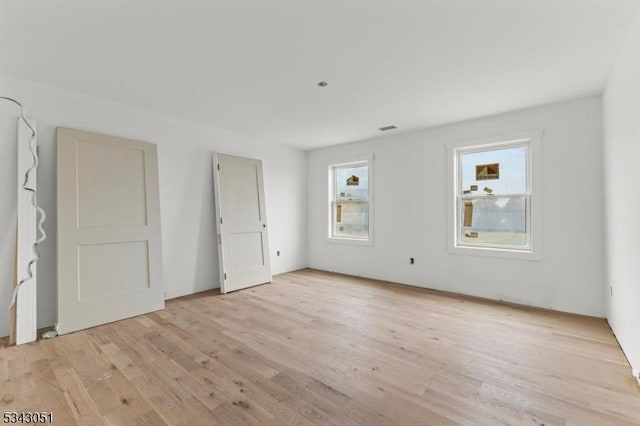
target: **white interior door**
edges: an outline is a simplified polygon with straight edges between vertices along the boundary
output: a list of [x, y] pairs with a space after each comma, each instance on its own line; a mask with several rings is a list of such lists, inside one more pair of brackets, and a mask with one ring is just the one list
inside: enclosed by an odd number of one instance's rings
[[263, 179], [262, 162], [259, 160], [217, 153], [214, 156], [214, 181], [219, 250], [220, 280], [222, 293], [241, 289], [271, 281], [271, 275]]
[[156, 145], [148, 143], [69, 129], [57, 128], [57, 135], [58, 322], [56, 328], [62, 334], [146, 313], [164, 308], [157, 158]]

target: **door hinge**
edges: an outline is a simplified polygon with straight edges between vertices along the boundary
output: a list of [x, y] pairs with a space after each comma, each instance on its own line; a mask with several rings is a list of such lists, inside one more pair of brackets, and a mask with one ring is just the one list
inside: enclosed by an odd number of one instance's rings
[[227, 275], [225, 271], [224, 276], [224, 280], [228, 279], [227, 278]]
[[220, 170], [220, 165], [218, 162], [217, 166], [217, 170]]
[[220, 223], [223, 224], [223, 219], [222, 216], [220, 219]]

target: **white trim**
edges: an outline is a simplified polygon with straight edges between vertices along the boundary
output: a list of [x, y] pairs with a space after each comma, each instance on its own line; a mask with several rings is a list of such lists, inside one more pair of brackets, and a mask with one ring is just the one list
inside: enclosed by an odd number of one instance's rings
[[[326, 239], [328, 243], [342, 244], [364, 246], [374, 246], [374, 213], [375, 209], [374, 196], [375, 191], [374, 178], [374, 164], [375, 154], [364, 154], [358, 155], [342, 157], [333, 161], [327, 161], [325, 165], [328, 175], [328, 189], [327, 212], [325, 225]], [[364, 239], [341, 237], [332, 236], [333, 199], [333, 195], [335, 191], [335, 183], [333, 177], [333, 168], [363, 163], [367, 163], [368, 167], [368, 185], [369, 223], [368, 238]]]
[[[33, 246], [37, 238], [37, 213], [32, 204], [32, 192], [25, 191], [23, 187], [26, 171], [33, 163], [33, 158], [29, 146], [32, 132], [22, 120], [18, 117], [17, 138], [18, 155], [17, 182], [18, 186], [17, 207], [17, 280], [16, 284], [27, 276], [28, 262], [34, 257]], [[37, 264], [32, 267], [33, 274], [32, 278], [22, 284], [18, 292], [16, 302], [16, 344], [18, 345], [35, 341], [37, 337]], [[27, 183], [30, 188], [37, 190], [37, 169], [33, 169], [30, 173], [30, 177]], [[34, 120], [28, 120], [35, 129], [36, 124]], [[37, 138], [34, 143], [37, 150]]]
[[220, 218], [221, 218], [220, 189], [218, 164], [219, 164], [218, 154], [225, 154], [221, 152], [213, 152], [212, 159], [213, 168], [212, 173], [214, 192], [215, 215], [216, 225], [216, 232], [217, 236], [216, 239], [218, 255], [219, 283], [219, 289], [222, 294], [226, 294], [226, 289], [224, 275], [224, 255], [222, 247], [222, 225]]
[[[530, 130], [521, 132], [499, 135], [475, 140], [454, 142], [446, 145], [447, 203], [448, 251], [453, 254], [475, 255], [538, 261], [542, 259], [542, 217], [541, 212], [542, 170], [541, 163], [542, 159], [541, 146], [543, 130]], [[526, 249], [521, 249], [487, 246], [457, 245], [457, 185], [460, 179], [458, 167], [457, 153], [461, 151], [468, 152], [479, 152], [504, 146], [516, 146], [520, 143], [528, 145], [527, 165], [528, 169], [527, 178], [528, 190], [526, 194], [529, 202], [527, 208], [529, 212], [526, 225], [529, 232], [530, 243]]]

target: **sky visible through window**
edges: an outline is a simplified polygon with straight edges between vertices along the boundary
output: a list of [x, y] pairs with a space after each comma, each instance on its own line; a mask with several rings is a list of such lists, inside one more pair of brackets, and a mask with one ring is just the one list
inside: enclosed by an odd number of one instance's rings
[[[484, 194], [484, 188], [487, 187], [491, 189], [494, 195], [526, 193], [527, 188], [526, 175], [526, 156], [527, 148], [523, 146], [521, 147], [511, 147], [503, 149], [492, 149], [488, 151], [465, 153], [460, 153], [460, 163], [462, 180], [461, 184], [460, 193], [464, 190], [470, 190], [471, 185], [477, 185], [479, 189], [468, 195], [480, 195]], [[476, 165], [492, 164], [499, 163], [499, 179], [476, 180]]]
[[[355, 199], [368, 200], [368, 165], [361, 165], [359, 166], [340, 168], [336, 168], [335, 174], [336, 178], [336, 200], [344, 200]], [[347, 180], [352, 176], [356, 176], [359, 180], [357, 185], [347, 185]]]
[[369, 168], [368, 164], [359, 164], [351, 166], [339, 166], [334, 168], [335, 186], [335, 198], [336, 202], [333, 206], [333, 235], [339, 237], [345, 237], [366, 240], [369, 235], [369, 189], [368, 176]]
[[[525, 195], [527, 190], [527, 146], [511, 146], [503, 148], [492, 148], [485, 151], [460, 153], [459, 162], [461, 177], [459, 195], [465, 197], [474, 197], [458, 203], [460, 224], [462, 225], [461, 242], [476, 244], [489, 244], [515, 246], [527, 245], [526, 218], [527, 199]], [[478, 179], [477, 171], [487, 179]]]

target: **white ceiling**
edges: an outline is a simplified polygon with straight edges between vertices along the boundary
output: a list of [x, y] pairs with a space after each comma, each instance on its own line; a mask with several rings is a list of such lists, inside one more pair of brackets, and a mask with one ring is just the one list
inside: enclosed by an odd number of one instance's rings
[[[2, 0], [0, 7], [0, 72], [133, 106], [251, 135], [263, 140], [308, 149], [379, 136], [378, 127], [395, 123], [402, 132], [601, 92], [639, 3], [635, 0], [133, 0]], [[330, 83], [324, 89], [315, 85], [320, 79]]]

